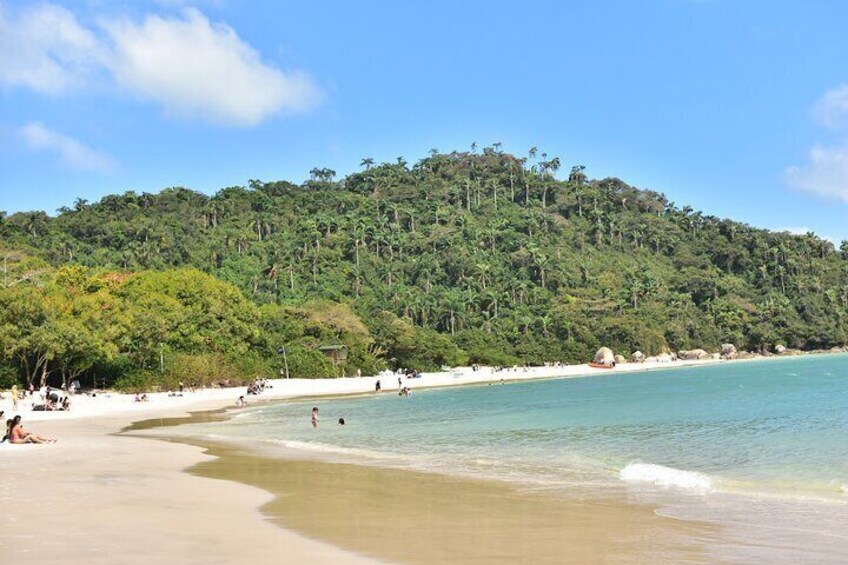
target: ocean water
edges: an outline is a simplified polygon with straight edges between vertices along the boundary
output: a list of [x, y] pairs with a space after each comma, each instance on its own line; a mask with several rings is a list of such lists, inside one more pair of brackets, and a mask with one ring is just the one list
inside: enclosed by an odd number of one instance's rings
[[[848, 524], [848, 355], [829, 355], [735, 363], [637, 373], [414, 391], [408, 399], [388, 390], [380, 395], [290, 402], [246, 408], [225, 422], [184, 426], [183, 433], [252, 444], [269, 454], [280, 448], [303, 450], [333, 459], [495, 479], [515, 483], [519, 488], [593, 498], [623, 495], [634, 501], [655, 504], [662, 515], [732, 525], [731, 534], [714, 544], [723, 559], [740, 562], [765, 559], [763, 547], [774, 550], [768, 557], [781, 561], [841, 562], [848, 540], [842, 531]], [[321, 420], [318, 429], [312, 429], [309, 410], [317, 405]], [[347, 421], [344, 427], [336, 423], [341, 416]]]

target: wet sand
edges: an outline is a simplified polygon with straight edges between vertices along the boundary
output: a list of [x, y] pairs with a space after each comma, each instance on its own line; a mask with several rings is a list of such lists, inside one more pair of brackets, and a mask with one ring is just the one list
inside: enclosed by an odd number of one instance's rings
[[202, 477], [242, 482], [274, 494], [274, 498], [260, 508], [265, 517], [282, 527], [354, 552], [391, 562], [425, 565], [440, 563], [716, 563], [703, 549], [717, 534], [717, 527], [695, 522], [685, 522], [656, 516], [651, 507], [630, 504], [623, 500], [572, 501], [560, 495], [520, 491], [516, 486], [492, 481], [478, 481], [435, 474], [325, 461], [267, 457], [229, 446], [179, 438], [204, 447], [213, 458], [193, 466], [188, 472]]

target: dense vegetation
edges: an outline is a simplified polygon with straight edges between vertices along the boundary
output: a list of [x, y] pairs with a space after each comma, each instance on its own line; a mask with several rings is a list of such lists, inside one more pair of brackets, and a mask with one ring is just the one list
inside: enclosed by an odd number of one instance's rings
[[[623, 352], [717, 347], [724, 341], [751, 350], [767, 350], [778, 344], [807, 349], [844, 345], [848, 298], [848, 242], [839, 249], [815, 236], [771, 232], [677, 207], [660, 193], [638, 190], [617, 179], [589, 180], [581, 167], [573, 167], [565, 180], [556, 179], [560, 160], [532, 153], [521, 159], [495, 148], [431, 155], [410, 167], [403, 159], [378, 165], [364, 158], [363, 170], [338, 181], [330, 169], [315, 169], [306, 183], [250, 181], [247, 187], [227, 187], [211, 197], [181, 187], [155, 194], [127, 192], [90, 204], [82, 199], [53, 218], [42, 212], [13, 214], [0, 222], [5, 268], [1, 294], [0, 335], [7, 379], [54, 375], [136, 380], [180, 378], [178, 367], [206, 367], [194, 371], [222, 379], [280, 370], [277, 347], [286, 345], [295, 376], [324, 376], [395, 365], [424, 368], [468, 362], [504, 364], [586, 360], [601, 344]], [[347, 344], [350, 357], [335, 367], [316, 347], [328, 344]]]

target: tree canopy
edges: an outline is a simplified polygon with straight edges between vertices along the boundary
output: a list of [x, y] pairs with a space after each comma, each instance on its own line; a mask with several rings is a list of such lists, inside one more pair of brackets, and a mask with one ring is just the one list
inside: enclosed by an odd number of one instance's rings
[[[99, 374], [120, 375], [161, 369], [161, 358], [170, 355], [218, 355], [236, 363], [254, 359], [253, 371], [277, 369], [277, 344], [291, 344], [296, 372], [304, 376], [330, 376], [346, 370], [374, 370], [385, 365], [431, 369], [439, 365], [471, 362], [504, 364], [586, 360], [600, 344], [625, 353], [638, 349], [648, 354], [697, 347], [715, 350], [723, 341], [757, 351], [781, 344], [806, 350], [846, 344], [844, 321], [848, 311], [848, 249], [815, 236], [773, 232], [677, 206], [660, 193], [635, 188], [616, 178], [590, 179], [581, 165], [560, 176], [561, 160], [533, 150], [525, 158], [503, 153], [497, 145], [467, 152], [432, 153], [412, 165], [402, 158], [382, 165], [364, 157], [361, 170], [338, 180], [331, 169], [315, 167], [306, 183], [252, 181], [209, 196], [177, 186], [156, 194], [127, 192], [89, 203], [82, 200], [52, 217], [40, 211], [0, 217], [4, 264], [0, 334], [7, 371], [25, 379]], [[327, 343], [345, 344], [351, 351], [345, 367], [332, 367], [316, 348]]]

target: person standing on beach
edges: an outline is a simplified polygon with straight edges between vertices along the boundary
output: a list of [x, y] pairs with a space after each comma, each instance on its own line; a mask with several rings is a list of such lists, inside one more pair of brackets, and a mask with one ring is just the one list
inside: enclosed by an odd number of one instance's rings
[[15, 384], [11, 387], [12, 403], [13, 410], [17, 410], [18, 408], [18, 392], [17, 385]]
[[319, 419], [318, 414], [319, 409], [317, 407], [313, 407], [311, 414], [311, 420], [313, 427], [313, 428], [317, 428], [318, 426]]
[[379, 379], [376, 381], [375, 388], [375, 392], [379, 393], [381, 390], [381, 383]]
[[398, 385], [400, 391], [402, 388], [402, 377], [399, 376], [398, 379]]

